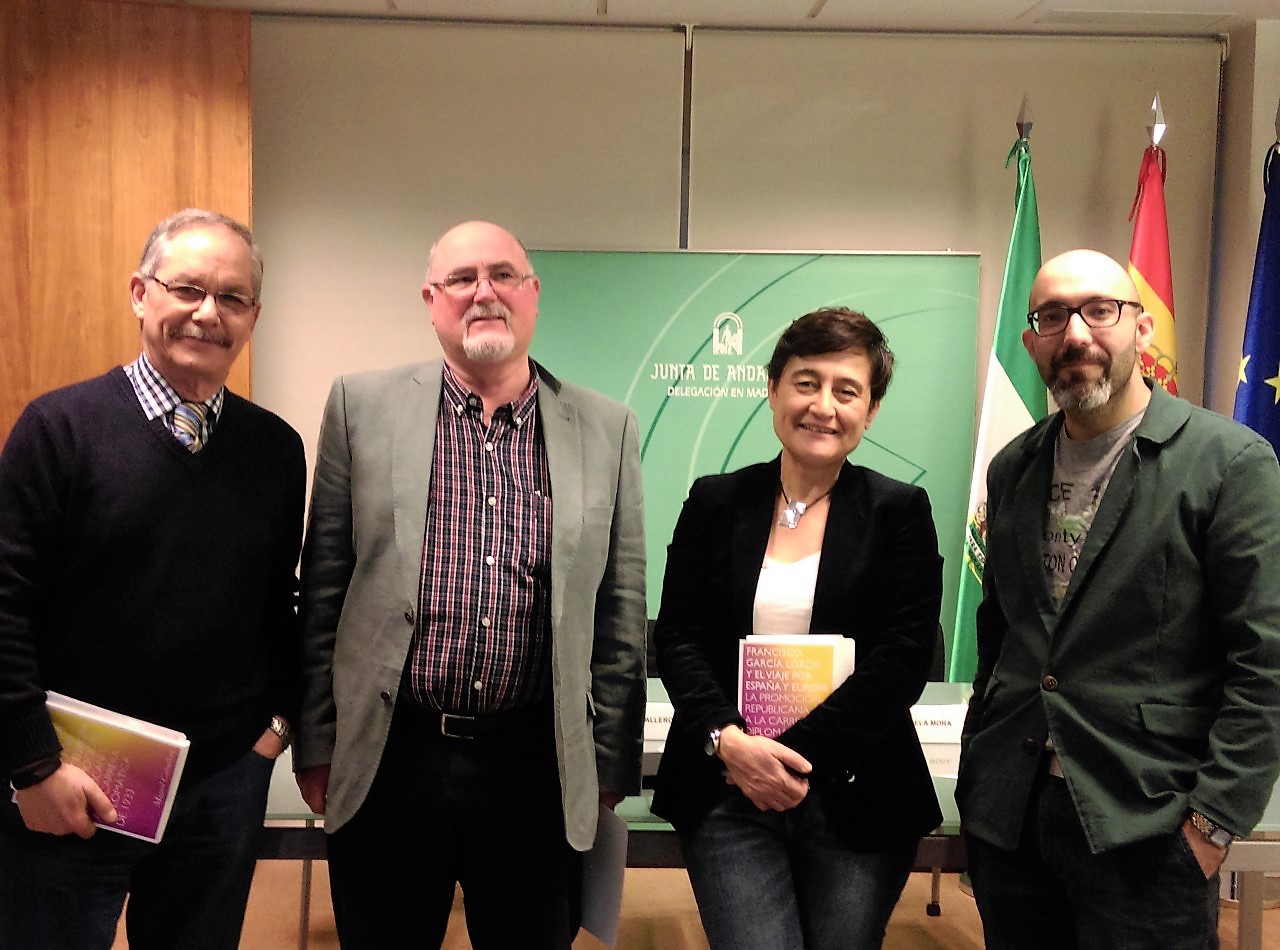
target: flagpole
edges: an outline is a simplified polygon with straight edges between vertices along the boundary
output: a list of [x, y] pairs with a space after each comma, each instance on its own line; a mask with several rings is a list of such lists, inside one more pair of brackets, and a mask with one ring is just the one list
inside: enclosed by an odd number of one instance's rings
[[1158, 91], [1153, 100], [1147, 127], [1150, 144], [1143, 154], [1134, 201], [1129, 218], [1135, 223], [1128, 270], [1137, 287], [1144, 310], [1152, 316], [1154, 327], [1153, 338], [1146, 351], [1140, 355], [1142, 372], [1171, 393], [1177, 395], [1177, 363], [1172, 272], [1164, 190], [1167, 167], [1167, 154], [1160, 144], [1168, 128]]
[[963, 563], [947, 676], [950, 682], [973, 682], [977, 661], [975, 613], [982, 596], [982, 578], [986, 554], [986, 471], [991, 458], [1013, 438], [1046, 414], [1047, 393], [1032, 361], [1027, 356], [1021, 342], [1032, 283], [1042, 261], [1036, 196], [1032, 170], [1029, 137], [1033, 123], [1029, 98], [1024, 94], [1016, 124], [1018, 137], [1006, 160], [1006, 169], [1016, 156], [1018, 172], [1013, 223], [982, 401], [963, 548]]

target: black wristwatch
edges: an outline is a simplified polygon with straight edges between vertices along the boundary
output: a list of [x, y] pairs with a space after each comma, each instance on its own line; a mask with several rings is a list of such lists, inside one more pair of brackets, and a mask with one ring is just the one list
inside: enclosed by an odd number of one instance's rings
[[1191, 810], [1188, 817], [1193, 827], [1214, 845], [1221, 848], [1227, 848], [1233, 840], [1232, 834], [1226, 829], [1218, 825], [1197, 811]]
[[722, 732], [722, 728], [713, 728], [709, 733], [708, 737], [704, 745], [704, 750], [707, 756], [712, 757], [718, 757]]

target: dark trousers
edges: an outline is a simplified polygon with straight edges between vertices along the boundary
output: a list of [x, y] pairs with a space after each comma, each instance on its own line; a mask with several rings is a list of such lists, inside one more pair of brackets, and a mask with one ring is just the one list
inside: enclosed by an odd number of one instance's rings
[[398, 706], [371, 793], [354, 817], [329, 837], [328, 851], [331, 887], [338, 934], [344, 950], [381, 950], [397, 946], [438, 947], [443, 941], [457, 883], [462, 887], [469, 937], [476, 950], [570, 947], [580, 921], [581, 857], [565, 840], [550, 704], [511, 727], [474, 738], [442, 737], [438, 721]]
[[1181, 830], [1095, 855], [1090, 852], [1065, 780], [1042, 775], [1030, 804], [1018, 851], [1005, 851], [971, 835], [967, 838], [970, 873], [988, 950], [1076, 950], [1203, 950], [1217, 947], [1219, 875], [1206, 879]]
[[7, 950], [109, 950], [127, 894], [129, 898], [126, 925], [130, 950], [213, 949], [234, 950], [238, 945], [261, 833], [272, 763], [251, 750], [227, 768], [201, 779], [183, 778], [162, 840], [159, 845], [100, 829], [90, 839], [34, 833], [26, 829], [15, 805], [5, 802], [0, 808], [0, 948]]

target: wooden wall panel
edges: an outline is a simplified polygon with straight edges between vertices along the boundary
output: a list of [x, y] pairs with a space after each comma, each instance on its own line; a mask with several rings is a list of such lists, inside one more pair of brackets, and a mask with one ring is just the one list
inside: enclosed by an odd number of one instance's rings
[[[86, 0], [5, 0], [0, 16], [0, 84], [4, 91], [0, 166], [5, 200], [0, 215], [0, 373], [0, 436], [6, 435], [23, 406], [38, 393], [96, 374], [137, 356], [138, 323], [128, 307], [128, 282], [148, 233], [161, 218], [185, 206], [208, 207], [250, 222], [250, 17], [249, 13]], [[250, 350], [247, 346], [227, 383], [234, 391], [250, 394]]]

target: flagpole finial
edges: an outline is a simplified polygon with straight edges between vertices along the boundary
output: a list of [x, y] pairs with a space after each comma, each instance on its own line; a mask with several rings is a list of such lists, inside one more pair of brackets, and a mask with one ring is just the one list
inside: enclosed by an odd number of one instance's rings
[[1158, 91], [1152, 101], [1150, 121], [1147, 127], [1152, 147], [1159, 146], [1167, 127]]
[[1024, 92], [1016, 124], [1017, 131], [1020, 139], [1028, 139], [1032, 129], [1033, 123], [1032, 111], [1028, 94]]

